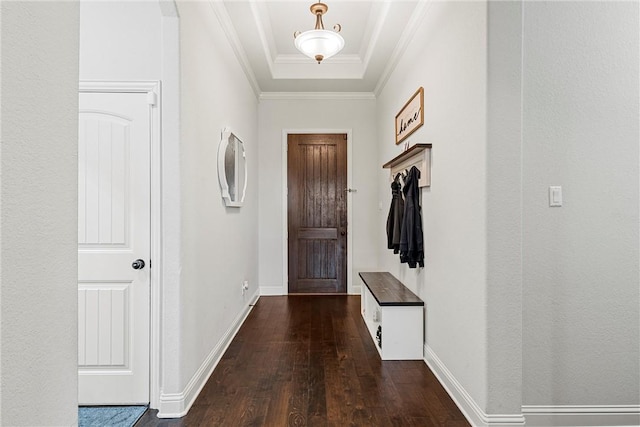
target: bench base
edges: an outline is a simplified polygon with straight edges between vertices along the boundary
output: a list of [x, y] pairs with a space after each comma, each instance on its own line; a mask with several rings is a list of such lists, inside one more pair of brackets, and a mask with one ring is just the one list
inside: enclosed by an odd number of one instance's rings
[[[361, 313], [382, 360], [423, 360], [424, 303], [417, 305], [402, 305], [402, 301], [397, 301], [398, 305], [394, 305], [394, 301], [386, 299], [383, 306], [379, 304], [380, 298], [376, 298], [369, 286], [363, 286], [361, 298]], [[374, 273], [366, 273], [363, 278], [362, 272], [360, 275], [366, 285], [365, 278], [372, 279]], [[395, 286], [403, 286], [403, 291], [411, 292], [396, 280]], [[382, 334], [381, 343], [378, 336], [379, 330]]]

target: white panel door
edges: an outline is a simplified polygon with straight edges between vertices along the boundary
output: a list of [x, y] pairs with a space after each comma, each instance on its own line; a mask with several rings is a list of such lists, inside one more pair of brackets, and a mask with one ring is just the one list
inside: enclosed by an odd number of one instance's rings
[[[79, 265], [78, 294], [79, 321], [78, 328], [79, 404], [145, 404], [149, 402], [150, 232], [150, 110], [145, 93], [80, 93], [78, 162], [79, 166], [78, 221], [78, 257]], [[132, 265], [138, 259], [147, 265], [135, 270]]]

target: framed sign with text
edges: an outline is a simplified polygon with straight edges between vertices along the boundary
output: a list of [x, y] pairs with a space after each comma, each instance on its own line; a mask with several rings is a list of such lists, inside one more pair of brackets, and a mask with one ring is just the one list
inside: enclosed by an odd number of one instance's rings
[[424, 124], [424, 90], [421, 86], [410, 99], [406, 103], [395, 117], [395, 142], [397, 146], [399, 144], [405, 139]]

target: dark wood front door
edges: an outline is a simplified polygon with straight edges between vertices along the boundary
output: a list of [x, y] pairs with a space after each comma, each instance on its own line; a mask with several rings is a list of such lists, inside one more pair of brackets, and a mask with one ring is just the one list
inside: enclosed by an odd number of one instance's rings
[[347, 134], [288, 134], [288, 277], [290, 293], [346, 293], [347, 240], [346, 183], [347, 162], [346, 157]]

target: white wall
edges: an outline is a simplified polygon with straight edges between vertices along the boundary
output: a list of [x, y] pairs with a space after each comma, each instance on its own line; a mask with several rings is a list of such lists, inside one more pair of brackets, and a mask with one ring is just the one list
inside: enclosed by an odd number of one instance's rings
[[[414, 44], [404, 55], [377, 101], [381, 163], [399, 152], [390, 142], [394, 138], [391, 117], [420, 84], [425, 87], [426, 125], [411, 137], [413, 142], [433, 142], [433, 187], [422, 191], [427, 265], [423, 272], [410, 272], [384, 249], [380, 263], [416, 290], [427, 302], [426, 340], [428, 352], [450, 386], [458, 382], [480, 409], [477, 423], [506, 422], [500, 415], [518, 416], [518, 404], [522, 400], [529, 424], [569, 423], [612, 424], [638, 423], [637, 407], [640, 396], [640, 329], [638, 176], [639, 172], [638, 2], [534, 2], [516, 3], [494, 2], [483, 11], [481, 4], [432, 4]], [[547, 186], [562, 185], [565, 192], [565, 207], [548, 208]], [[381, 200], [389, 202], [387, 177], [381, 174]], [[594, 408], [614, 414], [602, 417], [584, 415]], [[552, 415], [567, 410], [574, 412], [572, 417]], [[551, 416], [535, 415], [536, 410], [546, 410]], [[616, 416], [615, 412], [631, 411], [632, 415]]]
[[157, 1], [81, 1], [80, 44], [80, 79], [85, 80], [159, 80], [161, 76], [162, 45], [161, 12]]
[[[258, 194], [257, 101], [220, 26], [212, 6], [205, 2], [179, 2], [177, 12], [170, 1], [154, 2], [83, 2], [81, 9], [81, 78], [89, 80], [162, 80], [162, 158], [163, 265], [161, 329], [161, 392], [157, 405], [161, 416], [179, 416], [185, 413], [214, 365], [257, 292], [258, 278], [257, 231]], [[217, 151], [222, 129], [229, 126], [244, 139], [249, 167], [249, 181], [245, 206], [239, 209], [226, 208], [220, 195], [217, 173]], [[243, 297], [240, 284], [248, 279], [250, 288]]]
[[[352, 129], [352, 185], [359, 192], [351, 194], [354, 286], [359, 270], [382, 269], [392, 272], [426, 301], [425, 337], [429, 360], [465, 393], [478, 415], [507, 414], [517, 415], [519, 403], [553, 409], [557, 405], [638, 405], [639, 398], [639, 279], [638, 2], [432, 2], [416, 35], [376, 100], [263, 100], [258, 104], [208, 4], [182, 3], [183, 99], [182, 154], [175, 149], [170, 157], [181, 162], [176, 192], [180, 212], [172, 216], [182, 227], [172, 227], [184, 252], [173, 269], [181, 275], [171, 284], [174, 313], [165, 319], [169, 349], [165, 392], [181, 400], [248, 303], [239, 293], [239, 281], [250, 280], [250, 296], [258, 287], [283, 290], [282, 129]], [[425, 87], [425, 124], [409, 141], [434, 143], [432, 187], [422, 191], [426, 267], [421, 270], [406, 269], [385, 246], [384, 228], [390, 197], [388, 174], [379, 167], [401, 151], [393, 142], [393, 116], [420, 85]], [[109, 20], [118, 31], [138, 31], [113, 40], [97, 35], [93, 43], [107, 50], [111, 45], [128, 52], [120, 59], [107, 54], [109, 77], [93, 59], [80, 65], [82, 79], [130, 79], [133, 68], [138, 79], [165, 78], [158, 70], [166, 59], [152, 41], [162, 31], [153, 22], [160, 15], [142, 2], [131, 5], [141, 16], [125, 25], [99, 4], [82, 6], [83, 17]], [[230, 125], [246, 140], [250, 168], [247, 205], [239, 210], [225, 209], [220, 198], [215, 171], [215, 152], [221, 128]], [[565, 207], [548, 208], [547, 186], [563, 185]], [[231, 256], [220, 243], [232, 240], [242, 258]], [[82, 45], [83, 58], [100, 54]], [[96, 23], [98, 35], [105, 25]]]
[[522, 401], [522, 184], [522, 3], [511, 1], [488, 1], [487, 104], [487, 190], [487, 283], [486, 294], [487, 316], [487, 401], [486, 408], [489, 424], [522, 423], [521, 407]]
[[[182, 231], [180, 348], [181, 380], [186, 393], [190, 383], [225, 349], [218, 348], [237, 324], [258, 290], [258, 193], [259, 189], [258, 101], [236, 58], [211, 5], [206, 2], [179, 2], [178, 7], [181, 19], [181, 154]], [[225, 207], [220, 191], [217, 172], [217, 152], [222, 130], [228, 126], [243, 139], [247, 158], [248, 184], [244, 206], [238, 209]], [[249, 282], [249, 291], [243, 297], [240, 286], [245, 279]]]
[[[378, 99], [380, 163], [400, 152], [393, 144], [393, 116], [420, 84], [425, 87], [425, 126], [410, 138], [414, 142], [433, 142], [432, 188], [422, 191], [426, 268], [422, 271], [410, 271], [386, 250], [381, 251], [381, 266], [395, 274], [426, 300], [426, 357], [475, 424], [519, 422], [520, 403], [530, 425], [566, 424], [589, 425], [637, 424], [640, 396], [639, 179], [639, 2], [497, 2], [489, 3], [432, 3], [421, 27]], [[561, 208], [548, 208], [548, 185], [563, 185], [566, 204]], [[379, 179], [383, 204], [390, 202], [387, 178], [383, 173]], [[609, 415], [588, 415], [595, 410]]]
[[176, 393], [183, 389], [179, 354], [180, 344], [180, 246], [181, 220], [180, 176], [179, 93], [179, 19], [175, 5], [172, 0], [134, 2], [124, 1], [111, 1], [107, 2], [85, 1], [80, 2], [80, 80], [125, 81], [160, 80], [162, 89], [160, 107], [162, 112], [161, 135], [161, 165], [154, 165], [153, 179], [157, 179], [155, 168], [161, 169], [161, 201], [152, 200], [154, 210], [161, 202], [162, 219], [161, 223], [162, 247], [160, 254], [153, 254], [155, 266], [162, 265], [162, 280], [155, 276], [152, 292], [153, 308], [161, 309], [160, 314], [152, 309], [152, 321], [157, 319], [161, 323], [160, 354], [152, 348], [151, 370], [159, 370], [159, 378], [151, 383], [151, 406], [159, 408], [160, 388], [165, 393]]
[[[380, 268], [392, 273], [425, 301], [425, 341], [431, 352], [451, 374], [482, 409], [486, 408], [487, 398], [486, 356], [487, 350], [486, 264], [487, 252], [486, 204], [487, 100], [487, 5], [483, 2], [434, 2], [429, 7], [420, 28], [378, 98], [377, 114], [379, 154], [378, 163], [383, 164], [401, 152], [401, 147], [394, 144], [394, 116], [420, 85], [424, 87], [425, 125], [408, 138], [411, 143], [432, 142], [432, 187], [422, 190], [422, 208], [425, 251], [425, 268], [412, 270], [399, 262], [399, 257], [386, 248], [385, 234], [381, 233], [376, 246], [380, 252]], [[378, 171], [379, 199], [385, 208], [378, 216], [378, 228], [383, 230], [391, 198], [388, 171]]]
[[77, 212], [78, 40], [79, 14], [77, 2], [5, 2], [1, 4], [2, 65], [1, 84], [2, 150], [0, 198], [1, 262], [1, 376], [0, 425], [75, 425], [77, 421]]
[[377, 164], [375, 121], [375, 101], [370, 99], [267, 99], [261, 101], [259, 106], [260, 164], [259, 178], [260, 184], [259, 249], [260, 287], [274, 293], [287, 293], [286, 272], [283, 271], [284, 217], [286, 213], [283, 187], [283, 131], [308, 130], [351, 130], [352, 139], [349, 160], [352, 180], [349, 185], [358, 192], [348, 194], [348, 203], [352, 213], [352, 219], [348, 231], [352, 237], [353, 245], [350, 249], [353, 257], [351, 293], [359, 293], [360, 281], [357, 275], [359, 271], [377, 271], [377, 250], [375, 246], [379, 232], [377, 221], [377, 203], [376, 170], [382, 166]]
[[[526, 405], [636, 405], [640, 403], [639, 186], [639, 7], [638, 2], [524, 2], [524, 181], [524, 377], [523, 400]], [[550, 184], [563, 187], [564, 206], [549, 208], [547, 192]]]

